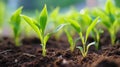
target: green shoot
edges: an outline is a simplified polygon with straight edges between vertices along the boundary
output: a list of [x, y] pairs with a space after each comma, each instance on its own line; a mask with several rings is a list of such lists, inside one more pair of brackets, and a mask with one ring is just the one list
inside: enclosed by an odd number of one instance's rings
[[82, 42], [82, 46], [84, 47], [76, 47], [79, 48], [81, 52], [83, 57], [86, 57], [87, 56], [88, 50], [90, 46], [95, 44], [95, 42], [89, 43], [90, 44], [86, 45], [87, 44], [87, 40], [89, 35], [92, 30], [93, 28], [94, 30], [95, 25], [96, 25], [99, 18], [97, 17], [89, 26], [87, 29], [86, 34], [86, 36], [84, 38], [81, 28], [82, 27], [78, 24], [79, 23], [73, 20], [68, 19], [70, 20], [67, 21], [70, 22], [72, 27], [76, 30], [80, 37]]
[[53, 32], [49, 33], [48, 32], [45, 36], [45, 31], [48, 17], [47, 19], [47, 17], [48, 13], [47, 15], [47, 9], [46, 4], [40, 14], [39, 19], [40, 20], [36, 20], [28, 17], [24, 15], [22, 15], [22, 16], [27, 23], [32, 27], [37, 34], [40, 39], [42, 48], [42, 55], [45, 56], [46, 56], [46, 44], [51, 35], [57, 32], [65, 26], [67, 24], [62, 24], [57, 27]]
[[99, 15], [103, 24], [107, 29], [110, 34], [111, 40], [111, 44], [114, 46], [116, 38], [116, 34], [118, 30], [115, 30], [118, 25], [118, 15], [115, 14], [119, 12], [112, 2], [112, 0], [107, 0], [105, 8], [105, 10], [100, 9], [96, 9], [95, 15], [96, 14], [98, 17]]
[[24, 7], [21, 7], [19, 8], [15, 11], [11, 17], [10, 22], [11, 25], [13, 29], [14, 36], [15, 44], [16, 46], [20, 46], [21, 45], [20, 42], [19, 38], [21, 30], [20, 32], [20, 29], [21, 17], [20, 15], [22, 11], [22, 8]]
[[65, 32], [67, 36], [69, 44], [70, 44], [70, 48], [71, 52], [73, 52], [76, 46], [77, 41], [81, 39], [79, 38], [75, 38], [77, 39], [73, 40], [72, 35], [70, 33], [70, 31], [69, 33], [66, 29]]
[[92, 32], [92, 36], [94, 39], [96, 43], [95, 46], [96, 50], [99, 50], [100, 49], [99, 45], [100, 41], [100, 37], [101, 33], [105, 32], [103, 30], [94, 28]]
[[116, 44], [115, 43], [115, 39], [116, 39], [115, 35], [114, 26], [113, 25], [115, 21], [115, 18], [113, 14], [114, 13], [114, 9], [115, 9], [114, 5], [113, 5], [111, 0], [107, 0], [105, 10], [106, 8], [106, 11], [110, 20], [110, 24], [111, 23], [109, 28], [108, 29], [108, 30], [110, 33], [112, 45]]
[[[89, 14], [89, 10], [87, 9], [82, 9], [80, 12], [80, 24], [82, 27], [83, 32], [85, 32], [85, 29], [91, 24], [92, 20], [91, 14], [90, 16]], [[99, 46], [100, 37], [101, 31], [99, 30], [95, 27], [92, 31], [92, 34], [91, 34], [94, 39], [96, 43], [95, 46], [96, 50], [98, 50]], [[94, 17], [93, 16], [93, 18], [94, 18]]]

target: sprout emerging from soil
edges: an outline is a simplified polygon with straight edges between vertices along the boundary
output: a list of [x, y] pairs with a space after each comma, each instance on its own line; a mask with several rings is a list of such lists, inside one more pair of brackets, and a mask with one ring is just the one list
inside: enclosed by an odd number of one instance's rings
[[57, 32], [65, 26], [67, 24], [62, 24], [57, 27], [53, 32], [45, 34], [45, 32], [47, 21], [48, 17], [47, 19], [48, 14], [46, 4], [40, 14], [39, 19], [40, 20], [36, 20], [28, 17], [24, 15], [21, 15], [24, 19], [34, 30], [37, 34], [40, 39], [42, 48], [42, 55], [45, 56], [46, 56], [46, 44], [51, 35]]
[[16, 46], [20, 46], [21, 45], [20, 42], [19, 38], [21, 30], [20, 32], [20, 29], [21, 17], [20, 15], [22, 11], [22, 8], [24, 7], [21, 7], [19, 8], [15, 11], [11, 17], [10, 22], [11, 25], [13, 29], [14, 36], [15, 44]]
[[[83, 8], [80, 12], [80, 16], [81, 20], [80, 18], [80, 25], [82, 26], [82, 30], [84, 33], [86, 28], [87, 30], [87, 28], [92, 22], [92, 18], [95, 18], [90, 15], [90, 11], [86, 8], [84, 10]], [[94, 27], [94, 28], [91, 33], [93, 33], [91, 35], [94, 39], [96, 43], [95, 46], [96, 50], [100, 49], [99, 48], [100, 35], [103, 31], [102, 30], [97, 28], [98, 27]], [[100, 22], [100, 21], [99, 20], [99, 22]]]
[[92, 36], [94, 39], [96, 43], [95, 46], [96, 50], [99, 50], [100, 49], [99, 45], [100, 39], [100, 34], [104, 32], [102, 29], [98, 29], [94, 28], [92, 32]]
[[105, 8], [105, 10], [100, 9], [96, 9], [95, 13], [98, 17], [99, 15], [101, 19], [101, 21], [103, 24], [107, 29], [110, 34], [111, 40], [111, 44], [114, 46], [116, 38], [116, 34], [118, 30], [119, 25], [118, 27], [119, 23], [118, 25], [119, 22], [119, 19], [117, 18], [119, 18], [117, 13], [120, 12], [116, 9], [119, 9], [113, 5], [112, 0], [107, 0]]
[[103, 22], [104, 24], [107, 28], [110, 34], [112, 46], [113, 45], [115, 44], [116, 36], [116, 30], [113, 29], [116, 27], [116, 26], [118, 22], [117, 21], [115, 18], [114, 14], [112, 13], [116, 12], [113, 10], [115, 10], [115, 6], [113, 5], [111, 0], [107, 0], [105, 8], [106, 10], [107, 15], [105, 16], [108, 16], [109, 20], [109, 22]]
[[81, 28], [82, 27], [78, 24], [79, 23], [74, 20], [69, 19], [68, 22], [70, 22], [72, 27], [76, 30], [79, 35], [81, 39], [83, 47], [82, 45], [82, 47], [80, 46], [76, 47], [79, 48], [81, 52], [83, 57], [86, 57], [88, 52], [88, 50], [90, 46], [95, 44], [95, 42], [89, 43], [90, 44], [86, 45], [87, 44], [87, 40], [90, 33], [97, 23], [97, 22], [99, 18], [98, 16], [90, 25], [87, 29], [86, 34], [86, 36], [84, 38]]
[[76, 42], [81, 39], [79, 38], [73, 39], [71, 33], [70, 35], [70, 31], [69, 33], [66, 29], [65, 32], [67, 36], [68, 41], [70, 45], [70, 49], [72, 53], [73, 52], [76, 46]]

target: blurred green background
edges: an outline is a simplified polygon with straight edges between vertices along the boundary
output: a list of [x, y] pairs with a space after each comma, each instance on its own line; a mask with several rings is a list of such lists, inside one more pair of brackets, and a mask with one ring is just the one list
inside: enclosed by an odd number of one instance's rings
[[[72, 10], [75, 11], [73, 10], [77, 10], [78, 12], [85, 7], [87, 7], [91, 9], [91, 8], [99, 6], [97, 7], [99, 7], [103, 8], [106, 1], [107, 0], [0, 0], [0, 9], [1, 13], [0, 11], [1, 15], [0, 13], [1, 17], [3, 14], [4, 19], [0, 21], [4, 22], [4, 28], [5, 30], [9, 30], [9, 25], [7, 25], [13, 12], [18, 8], [21, 6], [25, 7], [23, 9], [22, 15], [23, 14], [27, 15], [31, 17], [37, 16], [36, 15], [36, 10], [41, 11], [42, 7], [43, 9], [44, 4], [46, 4], [48, 9], [48, 11], [49, 13], [53, 11], [57, 6], [58, 8], [59, 6], [61, 15], [62, 13], [64, 14], [65, 12], [68, 13]], [[120, 6], [120, 0], [115, 0], [113, 1], [119, 8]], [[7, 33], [7, 31], [4, 32]]]
[[[74, 7], [78, 9], [79, 10], [87, 6], [88, 7], [92, 6], [91, 5], [93, 6], [97, 6], [95, 5], [99, 6], [104, 5], [104, 4], [106, 0], [0, 0], [0, 1], [4, 3], [6, 7], [6, 11], [9, 12], [10, 12], [10, 14], [18, 8], [18, 7], [23, 6], [24, 6], [23, 13], [25, 12], [25, 13], [29, 14], [30, 13], [31, 15], [31, 11], [33, 14], [36, 10], [40, 10], [39, 11], [43, 8], [44, 4], [47, 4], [48, 11], [52, 11], [54, 8], [59, 6], [61, 11], [63, 11], [67, 10], [71, 7]], [[119, 8], [120, 6], [120, 0], [114, 0], [116, 2], [114, 2]], [[92, 4], [90, 5], [88, 4]]]

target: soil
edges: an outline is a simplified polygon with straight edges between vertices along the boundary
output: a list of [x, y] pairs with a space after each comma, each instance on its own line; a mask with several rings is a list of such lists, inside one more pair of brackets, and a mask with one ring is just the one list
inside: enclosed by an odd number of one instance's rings
[[[65, 36], [60, 36], [62, 37], [58, 40], [57, 41], [53, 35], [49, 40], [47, 44], [47, 56], [45, 57], [42, 56], [41, 53], [42, 52], [39, 39], [34, 37], [30, 38], [23, 38], [21, 42], [22, 42], [23, 45], [19, 47], [16, 47], [15, 48], [13, 39], [8, 37], [1, 37], [0, 42], [0, 67], [120, 67], [120, 34], [117, 34], [117, 38], [115, 46], [111, 46], [110, 43], [110, 38], [108, 34], [109, 33], [105, 33], [101, 35], [100, 45], [100, 49], [97, 51], [94, 46], [90, 47], [89, 52], [87, 56], [88, 57], [83, 58], [79, 49], [75, 49], [74, 53], [69, 50], [69, 45]], [[93, 40], [93, 38], [89, 37], [88, 42], [94, 41]], [[76, 46], [81, 45], [81, 42], [78, 42]]]

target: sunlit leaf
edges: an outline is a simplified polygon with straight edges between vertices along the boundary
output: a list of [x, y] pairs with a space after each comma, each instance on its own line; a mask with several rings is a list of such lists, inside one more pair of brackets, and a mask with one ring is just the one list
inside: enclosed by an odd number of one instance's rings
[[83, 48], [80, 46], [79, 46], [76, 48], [80, 49], [81, 52], [84, 58], [85, 55], [84, 54]]
[[52, 19], [54, 19], [58, 16], [59, 12], [59, 7], [58, 7], [54, 9], [50, 15]]
[[109, 14], [113, 13], [114, 9], [114, 4], [113, 6], [112, 0], [107, 0], [105, 7], [106, 12]]
[[90, 33], [97, 23], [99, 18], [98, 16], [90, 25], [87, 29], [86, 34], [86, 42]]
[[40, 35], [40, 32], [38, 26], [37, 28], [37, 24], [36, 26], [35, 24], [32, 20], [32, 19], [24, 15], [21, 15], [25, 20], [34, 30], [37, 34], [38, 35]]
[[95, 42], [92, 42], [87, 45], [87, 50], [88, 50], [90, 46], [95, 45]]
[[43, 33], [45, 30], [45, 29], [47, 22], [47, 9], [46, 4], [40, 14], [40, 27], [42, 30]]
[[55, 30], [52, 32], [54, 33], [58, 32], [60, 30], [66, 25], [68, 24], [62, 24], [58, 26], [57, 26]]
[[81, 32], [81, 28], [78, 22], [74, 20], [68, 19], [67, 21], [73, 26], [75, 30], [79, 33]]
[[95, 45], [95, 42], [92, 42], [88, 44], [86, 50], [85, 54], [86, 56], [89, 50], [90, 46]]
[[45, 37], [44, 38], [44, 44], [46, 44], [46, 43], [52, 34], [53, 33], [47, 33]]
[[66, 30], [65, 29], [66, 36], [67, 34], [68, 41], [70, 44], [72, 46], [74, 42], [73, 43], [73, 39], [69, 32]]
[[21, 19], [20, 15], [22, 11], [22, 8], [24, 7], [21, 7], [17, 9], [13, 14], [10, 20], [10, 24], [11, 24], [13, 28], [14, 35], [16, 38], [19, 34], [20, 30], [20, 25]]

